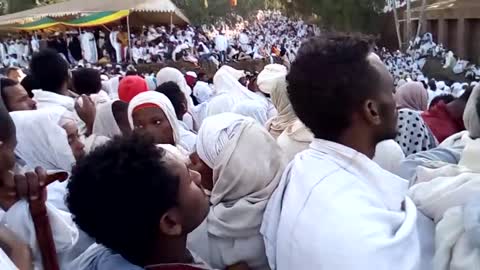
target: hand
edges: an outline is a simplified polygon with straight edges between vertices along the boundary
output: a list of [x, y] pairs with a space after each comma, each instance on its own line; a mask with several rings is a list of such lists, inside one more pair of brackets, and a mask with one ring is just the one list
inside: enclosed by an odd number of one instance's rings
[[28, 245], [23, 242], [12, 232], [4, 226], [0, 226], [0, 247], [8, 256], [17, 267], [21, 270], [29, 270], [33, 269], [32, 264], [32, 256], [31, 251]]
[[77, 100], [75, 104], [75, 109], [78, 115], [82, 121], [86, 123], [87, 129], [87, 134], [85, 135], [90, 135], [92, 132], [96, 114], [96, 108], [95, 104], [91, 98], [85, 95], [81, 95]]
[[48, 175], [44, 169], [37, 167], [34, 172], [28, 172], [23, 175], [14, 175], [12, 171], [2, 177], [2, 182], [0, 186], [0, 206], [4, 211], [8, 211], [17, 201], [23, 198], [28, 200], [31, 205], [32, 210], [36, 209], [36, 205], [43, 204], [46, 200], [46, 186], [51, 183], [58, 180], [63, 181], [68, 178], [68, 174], [65, 172], [61, 172], [50, 175]]

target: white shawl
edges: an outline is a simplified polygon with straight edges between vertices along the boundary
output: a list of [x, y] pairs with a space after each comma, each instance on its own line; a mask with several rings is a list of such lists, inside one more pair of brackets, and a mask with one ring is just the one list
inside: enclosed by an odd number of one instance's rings
[[[209, 248], [206, 252], [207, 262], [218, 269], [240, 262], [245, 262], [253, 269], [267, 269], [267, 262], [262, 237], [259, 232], [267, 202], [277, 186], [287, 162], [280, 148], [266, 131], [252, 119], [233, 114], [227, 113], [207, 118], [199, 132], [197, 147], [198, 156], [209, 166], [213, 169], [213, 178], [214, 186], [210, 197], [211, 209], [205, 223], [195, 233], [200, 234], [208, 234]], [[245, 166], [245, 162], [255, 164], [255, 166]]]
[[477, 104], [479, 100], [480, 94], [480, 85], [477, 85], [474, 89], [468, 101], [464, 111], [463, 120], [466, 128], [469, 132], [470, 136], [475, 139], [480, 137], [480, 122], [479, 113], [480, 113], [477, 109]]
[[421, 212], [435, 221], [436, 225], [436, 230], [434, 266], [434, 270], [447, 270], [476, 269], [480, 264], [480, 243], [470, 241], [480, 238], [480, 232], [478, 218], [480, 214], [480, 208], [477, 203], [471, 205], [471, 201], [477, 201], [480, 193], [480, 168], [478, 160], [478, 153], [480, 149], [480, 140], [476, 139], [468, 142], [464, 151], [459, 165], [447, 165], [438, 169], [418, 168], [417, 176], [420, 183], [412, 187], [410, 191], [410, 196], [414, 201]]
[[33, 170], [35, 167], [40, 166], [47, 170], [60, 170], [70, 172], [73, 164], [75, 163], [75, 159], [69, 145], [66, 132], [59, 124], [60, 119], [66, 110], [60, 107], [53, 107], [48, 109], [29, 111], [22, 111], [10, 113], [17, 130], [17, 139], [18, 143], [14, 153], [24, 161], [29, 169]]
[[271, 98], [274, 105], [278, 112], [278, 115], [274, 117], [269, 120], [266, 126], [271, 135], [278, 139], [282, 132], [293, 125], [297, 121], [297, 117], [295, 113], [288, 97], [287, 89], [286, 74], [282, 76], [284, 77], [277, 78], [273, 87], [271, 91]]
[[107, 103], [101, 104], [97, 106], [95, 119], [92, 133], [94, 134], [111, 138], [122, 135], [122, 133], [116, 121], [112, 110], [112, 106], [115, 101], [108, 101]]

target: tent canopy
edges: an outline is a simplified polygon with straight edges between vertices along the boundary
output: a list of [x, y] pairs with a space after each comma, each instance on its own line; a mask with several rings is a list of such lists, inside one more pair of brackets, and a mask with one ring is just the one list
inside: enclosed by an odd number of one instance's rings
[[33, 31], [54, 27], [59, 25], [60, 23], [53, 19], [48, 17], [44, 17], [46, 18], [39, 19], [39, 20], [13, 27], [11, 28], [15, 28], [15, 30], [29, 31]]
[[188, 19], [176, 5], [169, 0], [69, 0], [69, 1], [43, 6], [28, 10], [11, 14], [0, 16], [0, 25], [6, 25], [18, 23], [24, 23], [29, 21], [41, 19], [47, 17], [63, 17], [71, 15], [88, 14], [90, 13], [103, 12], [107, 10], [127, 10], [138, 14], [138, 18], [146, 18], [155, 19], [157, 23], [170, 23], [170, 21], [176, 24], [184, 24], [189, 23]]
[[116, 12], [109, 11], [94, 13], [90, 15], [82, 17], [66, 22], [62, 22], [62, 24], [67, 26], [74, 27], [92, 27], [107, 24], [119, 20], [128, 16], [130, 12], [129, 10], [125, 10]]

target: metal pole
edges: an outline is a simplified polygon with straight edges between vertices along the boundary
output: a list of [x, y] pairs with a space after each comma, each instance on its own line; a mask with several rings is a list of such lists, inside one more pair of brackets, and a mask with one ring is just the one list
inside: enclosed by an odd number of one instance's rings
[[172, 33], [173, 29], [173, 12], [170, 12], [170, 30]]
[[426, 7], [426, 0], [422, 0], [422, 6], [421, 13], [419, 19], [419, 21], [415, 38], [419, 36], [420, 36], [420, 34], [425, 17], [424, 18]]
[[130, 25], [129, 16], [131, 15], [128, 15], [127, 18], [127, 25], [128, 41], [128, 46], [129, 50], [130, 62], [133, 62], [133, 57], [131, 52], [132, 50], [131, 38], [130, 29]]

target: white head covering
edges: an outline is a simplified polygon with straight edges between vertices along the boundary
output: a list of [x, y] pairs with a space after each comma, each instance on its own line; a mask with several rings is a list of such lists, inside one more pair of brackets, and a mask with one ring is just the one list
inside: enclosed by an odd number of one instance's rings
[[157, 81], [157, 85], [160, 85], [167, 82], [175, 82], [180, 88], [183, 93], [188, 97], [192, 94], [192, 90], [191, 89], [188, 85], [183, 74], [177, 69], [169, 67], [165, 67], [158, 72], [156, 76]]
[[61, 107], [52, 107], [51, 109], [47, 109], [31, 111], [22, 111], [10, 113], [17, 130], [17, 139], [18, 143], [14, 153], [25, 162], [28, 169], [33, 169], [38, 166], [42, 167], [46, 170], [60, 170], [70, 172], [75, 160], [71, 149], [68, 142], [66, 131], [61, 127], [59, 123], [66, 110]]
[[277, 77], [274, 85], [272, 85], [271, 92], [271, 96], [272, 102], [278, 112], [278, 115], [270, 119], [267, 125], [267, 128], [272, 135], [276, 138], [286, 129], [294, 124], [297, 119], [298, 119], [294, 111], [289, 99], [287, 89], [286, 74], [281, 77]]
[[396, 174], [399, 168], [401, 161], [406, 157], [401, 147], [393, 140], [387, 140], [381, 142], [377, 144], [375, 154], [373, 160], [384, 169], [392, 173]]
[[116, 121], [112, 110], [112, 106], [115, 101], [110, 101], [108, 102], [97, 106], [95, 119], [92, 132], [94, 134], [107, 137], [112, 138], [119, 135], [123, 135]]
[[287, 74], [287, 69], [285, 66], [278, 64], [271, 64], [266, 66], [260, 73], [257, 78], [257, 84], [259, 88], [262, 92], [270, 95], [274, 88], [276, 88], [279, 81], [286, 80], [285, 78]]
[[268, 113], [267, 108], [264, 103], [254, 100], [247, 100], [239, 102], [235, 105], [232, 111], [234, 113], [253, 118], [253, 119], [257, 120], [260, 125], [264, 126], [268, 120], [268, 116], [267, 115]]
[[252, 92], [245, 87], [238, 81], [240, 79], [232, 75], [234, 69], [228, 66], [224, 66], [218, 70], [215, 75], [213, 79], [214, 87], [217, 94], [223, 93], [227, 93], [233, 96], [237, 99], [261, 99], [260, 96]]
[[[213, 171], [213, 187], [210, 199], [211, 210], [207, 218], [208, 224], [208, 233], [220, 238], [230, 238], [258, 236], [265, 208], [268, 200], [279, 182], [286, 164], [286, 160], [281, 149], [263, 127], [259, 125], [252, 119], [229, 113], [225, 113], [205, 119], [199, 133], [197, 141], [197, 152], [199, 156]], [[256, 166], [244, 166], [247, 161]]]
[[480, 97], [480, 85], [477, 85], [473, 90], [470, 96], [464, 111], [463, 119], [465, 126], [469, 133], [471, 138], [475, 139], [480, 138], [480, 123], [479, 112], [477, 109], [477, 104]]
[[133, 118], [132, 114], [135, 108], [142, 104], [151, 103], [157, 105], [165, 114], [172, 128], [174, 140], [176, 144], [181, 144], [180, 137], [178, 122], [174, 108], [170, 100], [163, 94], [158, 92], [152, 91], [148, 91], [140, 94], [136, 96], [130, 101], [128, 109], [128, 118], [131, 128], [134, 129]]

